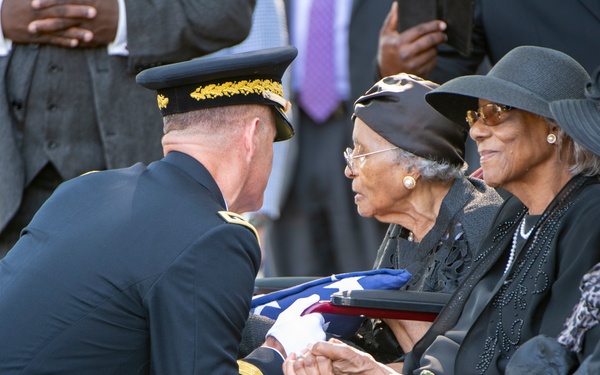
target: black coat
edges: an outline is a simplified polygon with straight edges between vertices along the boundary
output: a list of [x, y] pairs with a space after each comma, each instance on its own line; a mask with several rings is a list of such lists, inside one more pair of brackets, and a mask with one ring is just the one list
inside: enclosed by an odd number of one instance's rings
[[181, 153], [172, 152], [163, 159], [148, 166], [137, 164], [129, 168], [88, 174], [62, 184], [36, 215], [13, 250], [0, 263], [0, 374], [56, 373], [60, 374], [238, 374], [236, 359], [242, 330], [248, 315], [255, 277], [260, 264], [260, 248], [251, 227], [231, 223], [220, 212], [225, 212], [225, 202], [218, 187], [207, 170], [193, 158]]
[[[507, 199], [495, 219], [491, 230], [480, 246], [480, 254], [470, 274], [448, 303], [431, 328], [408, 356], [405, 366], [405, 373], [425, 365], [436, 374], [502, 374], [509, 358], [519, 346], [535, 335], [542, 334], [556, 337], [561, 330], [566, 319], [579, 299], [579, 284], [582, 277], [591, 267], [600, 261], [598, 246], [600, 242], [600, 184], [597, 178], [587, 178], [575, 177], [563, 189], [546, 210], [523, 249], [518, 255], [511, 271], [506, 276], [502, 275], [507, 260], [513, 233], [526, 211], [525, 207], [514, 197]], [[443, 363], [449, 363], [446, 359], [455, 358], [454, 368], [440, 370], [438, 366], [429, 364], [426, 356], [437, 358]], [[474, 305], [479, 307], [478, 311], [463, 309], [474, 295], [481, 297]], [[460, 325], [468, 327], [457, 341], [456, 332], [460, 333]], [[486, 298], [480, 291], [482, 287], [491, 289]]]

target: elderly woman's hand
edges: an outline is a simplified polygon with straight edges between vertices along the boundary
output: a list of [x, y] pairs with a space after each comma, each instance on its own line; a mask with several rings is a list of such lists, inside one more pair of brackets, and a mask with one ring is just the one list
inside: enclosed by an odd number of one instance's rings
[[290, 355], [283, 364], [284, 375], [320, 375], [333, 374], [337, 375], [350, 374], [377, 375], [390, 375], [398, 373], [386, 366], [378, 362], [370, 355], [345, 344], [337, 339], [331, 339], [327, 342], [322, 341], [314, 344], [300, 358], [295, 355]]
[[283, 365], [283, 371], [285, 375], [319, 375], [334, 374], [333, 369], [332, 360], [323, 356], [317, 356], [310, 353], [310, 352], [306, 350], [300, 355], [293, 353], [288, 356]]

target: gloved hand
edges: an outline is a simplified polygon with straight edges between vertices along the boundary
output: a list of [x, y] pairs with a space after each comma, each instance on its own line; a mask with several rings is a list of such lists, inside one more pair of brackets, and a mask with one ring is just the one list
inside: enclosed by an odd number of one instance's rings
[[297, 353], [306, 348], [307, 344], [325, 340], [326, 336], [323, 326], [325, 322], [323, 316], [318, 313], [313, 313], [301, 316], [302, 312], [315, 303], [320, 299], [319, 295], [315, 294], [308, 297], [298, 299], [293, 304], [280, 314], [275, 323], [267, 333], [266, 336], [273, 336], [283, 347], [286, 354]]

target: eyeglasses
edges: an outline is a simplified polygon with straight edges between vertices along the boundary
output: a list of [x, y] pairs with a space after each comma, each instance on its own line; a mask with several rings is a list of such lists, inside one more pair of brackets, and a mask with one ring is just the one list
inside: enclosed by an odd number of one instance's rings
[[481, 119], [483, 123], [487, 126], [496, 126], [502, 121], [501, 114], [503, 111], [507, 111], [513, 109], [513, 107], [503, 105], [499, 105], [494, 103], [489, 103], [480, 107], [479, 107], [477, 111], [473, 110], [468, 110], [466, 114], [466, 120], [471, 128], [477, 120]]
[[353, 149], [349, 147], [345, 150], [344, 155], [348, 167], [351, 173], [354, 174], [354, 159], [358, 159], [359, 158], [363, 159], [368, 156], [388, 151], [394, 150], [400, 148], [396, 146], [397, 147], [393, 147], [386, 149], [375, 151], [372, 152], [359, 155], [353, 156], [354, 149]]

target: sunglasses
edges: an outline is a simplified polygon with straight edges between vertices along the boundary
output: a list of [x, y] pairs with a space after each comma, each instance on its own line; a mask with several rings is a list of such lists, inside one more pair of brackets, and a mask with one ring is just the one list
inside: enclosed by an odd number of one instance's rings
[[466, 113], [466, 120], [471, 128], [479, 119], [487, 126], [495, 126], [502, 122], [501, 115], [503, 111], [507, 111], [513, 109], [513, 107], [503, 105], [499, 105], [494, 103], [489, 103], [478, 108], [478, 110], [468, 110]]

